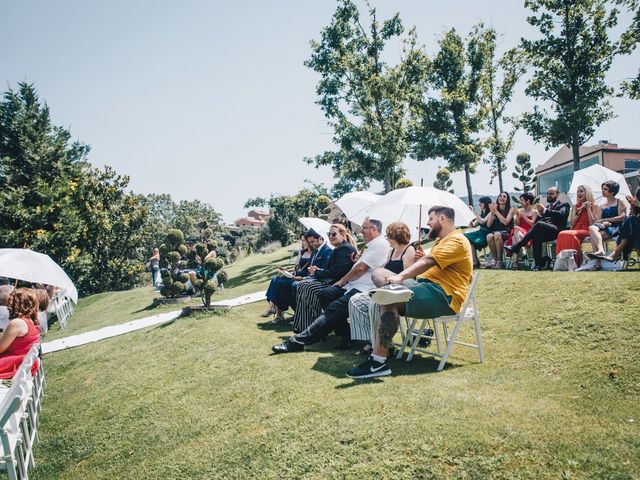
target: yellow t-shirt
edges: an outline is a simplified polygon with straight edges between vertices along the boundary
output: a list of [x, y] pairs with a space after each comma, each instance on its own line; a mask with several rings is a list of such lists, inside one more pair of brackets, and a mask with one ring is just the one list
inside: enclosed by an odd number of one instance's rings
[[452, 297], [450, 306], [453, 311], [459, 312], [468, 293], [473, 273], [473, 264], [471, 246], [468, 240], [460, 230], [455, 230], [443, 238], [437, 239], [429, 254], [435, 260], [436, 265], [417, 277], [429, 280], [441, 286], [447, 295]]

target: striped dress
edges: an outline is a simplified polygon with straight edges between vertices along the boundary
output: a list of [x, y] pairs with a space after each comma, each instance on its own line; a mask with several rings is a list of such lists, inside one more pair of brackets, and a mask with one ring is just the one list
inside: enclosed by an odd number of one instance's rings
[[319, 300], [318, 293], [323, 289], [331, 285], [316, 280], [310, 281], [303, 281], [299, 283], [297, 289], [295, 314], [293, 320], [293, 326], [294, 332], [301, 332], [307, 328], [316, 318], [322, 314], [322, 308]]

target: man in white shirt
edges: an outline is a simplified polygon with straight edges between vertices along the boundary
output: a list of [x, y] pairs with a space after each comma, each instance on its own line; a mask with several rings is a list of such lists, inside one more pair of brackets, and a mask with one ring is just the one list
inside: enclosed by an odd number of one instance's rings
[[342, 336], [342, 348], [348, 347], [350, 339], [350, 329], [347, 321], [349, 299], [354, 295], [361, 292], [366, 293], [375, 286], [371, 277], [372, 272], [386, 263], [390, 246], [382, 234], [382, 225], [380, 221], [373, 219], [365, 219], [362, 226], [363, 236], [366, 243], [364, 250], [348, 273], [331, 286], [324, 289], [319, 293], [319, 299], [324, 311], [309, 327], [300, 333], [291, 337], [285, 342], [272, 347], [273, 353], [286, 353], [303, 351], [305, 345], [309, 345], [318, 341], [332, 331]]

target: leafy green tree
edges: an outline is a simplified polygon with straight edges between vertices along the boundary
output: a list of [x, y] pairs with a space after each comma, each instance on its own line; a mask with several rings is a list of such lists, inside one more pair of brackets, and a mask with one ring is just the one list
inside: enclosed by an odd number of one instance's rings
[[[617, 24], [617, 9], [607, 11], [606, 0], [526, 0], [525, 5], [534, 13], [526, 19], [532, 25], [539, 29], [542, 37], [536, 40], [522, 39], [521, 43], [533, 68], [532, 75], [524, 92], [536, 100], [533, 111], [523, 114], [523, 126], [536, 141], [544, 141], [547, 146], [566, 145], [572, 149], [574, 171], [579, 169], [579, 147], [592, 137], [596, 128], [614, 115], [608, 99], [614, 90], [605, 83], [605, 76], [618, 50], [617, 45], [609, 39], [609, 30]], [[551, 105], [551, 113], [545, 108], [544, 103]]]
[[447, 168], [439, 168], [436, 174], [436, 179], [433, 183], [434, 187], [440, 190], [447, 191], [451, 193], [455, 193], [452, 187], [454, 181], [450, 178], [451, 174]]
[[[633, 16], [631, 24], [628, 28], [622, 35], [620, 41], [620, 53], [625, 54], [631, 54], [640, 41], [640, 0], [615, 0], [616, 4], [626, 7]], [[623, 91], [632, 99], [640, 100], [640, 68], [635, 77], [628, 81], [623, 82]]]
[[410, 187], [414, 185], [413, 183], [409, 178], [403, 177], [398, 180], [395, 185], [395, 189], [405, 188]]
[[439, 42], [440, 49], [433, 63], [429, 80], [439, 93], [439, 98], [429, 96], [429, 83], [423, 84], [423, 100], [413, 108], [415, 122], [412, 129], [413, 150], [412, 155], [419, 160], [441, 157], [445, 159], [451, 172], [464, 171], [468, 194], [468, 198], [472, 198], [471, 174], [475, 173], [476, 167], [483, 153], [483, 143], [479, 136], [486, 118], [486, 111], [480, 99], [482, 80], [489, 58], [483, 26], [478, 24], [464, 42], [455, 29], [448, 30]]
[[304, 161], [317, 166], [330, 165], [339, 181], [333, 193], [339, 195], [348, 191], [367, 188], [372, 180], [382, 181], [386, 192], [391, 191], [395, 182], [402, 174], [401, 164], [409, 149], [408, 136], [409, 106], [411, 97], [418, 94], [418, 78], [423, 75], [424, 55], [416, 47], [415, 30], [410, 31], [405, 40], [401, 61], [396, 65], [390, 66], [383, 59], [386, 43], [402, 36], [404, 29], [398, 14], [379, 24], [374, 7], [368, 10], [369, 21], [365, 29], [356, 4], [350, 0], [340, 0], [330, 24], [322, 30], [320, 42], [311, 41], [312, 55], [304, 64], [320, 74], [321, 79], [316, 88], [319, 104], [334, 132], [333, 140], [338, 147], [338, 151], [328, 151]]
[[513, 97], [515, 88], [526, 69], [526, 65], [522, 52], [517, 49], [510, 49], [499, 59], [495, 61], [496, 35], [495, 30], [489, 29], [484, 31], [485, 40], [483, 44], [487, 51], [487, 61], [485, 74], [482, 78], [482, 100], [487, 111], [486, 124], [489, 134], [485, 144], [490, 156], [484, 161], [490, 165], [491, 173], [491, 183], [497, 176], [500, 192], [505, 191], [502, 174], [506, 169], [506, 158], [513, 145], [514, 136], [519, 127], [519, 120], [506, 116], [506, 109]]
[[522, 188], [516, 186], [514, 189], [519, 192], [534, 192], [537, 178], [534, 174], [534, 169], [531, 164], [529, 153], [524, 152], [517, 155], [515, 168], [515, 172], [512, 172], [512, 177], [518, 180], [522, 183]]

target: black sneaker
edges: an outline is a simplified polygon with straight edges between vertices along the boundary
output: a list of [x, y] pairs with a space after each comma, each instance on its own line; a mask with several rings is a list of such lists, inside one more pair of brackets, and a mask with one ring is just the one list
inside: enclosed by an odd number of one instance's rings
[[354, 379], [362, 379], [383, 376], [391, 375], [391, 370], [388, 365], [387, 361], [381, 363], [374, 360], [371, 355], [367, 360], [358, 366], [351, 369], [346, 373], [347, 377]]
[[275, 354], [289, 353], [296, 352], [302, 352], [304, 349], [304, 344], [299, 343], [291, 341], [292, 340], [288, 340], [284, 342], [284, 343], [272, 346], [272, 352]]
[[[434, 336], [434, 332], [432, 329], [428, 328], [423, 330], [423, 334], [424, 336], [420, 338], [418, 345], [419, 347], [426, 348], [430, 346], [432, 341], [432, 338], [424, 338], [427, 337], [432, 337]], [[415, 339], [415, 336], [418, 335], [418, 331], [414, 330], [412, 334], [412, 343]]]

